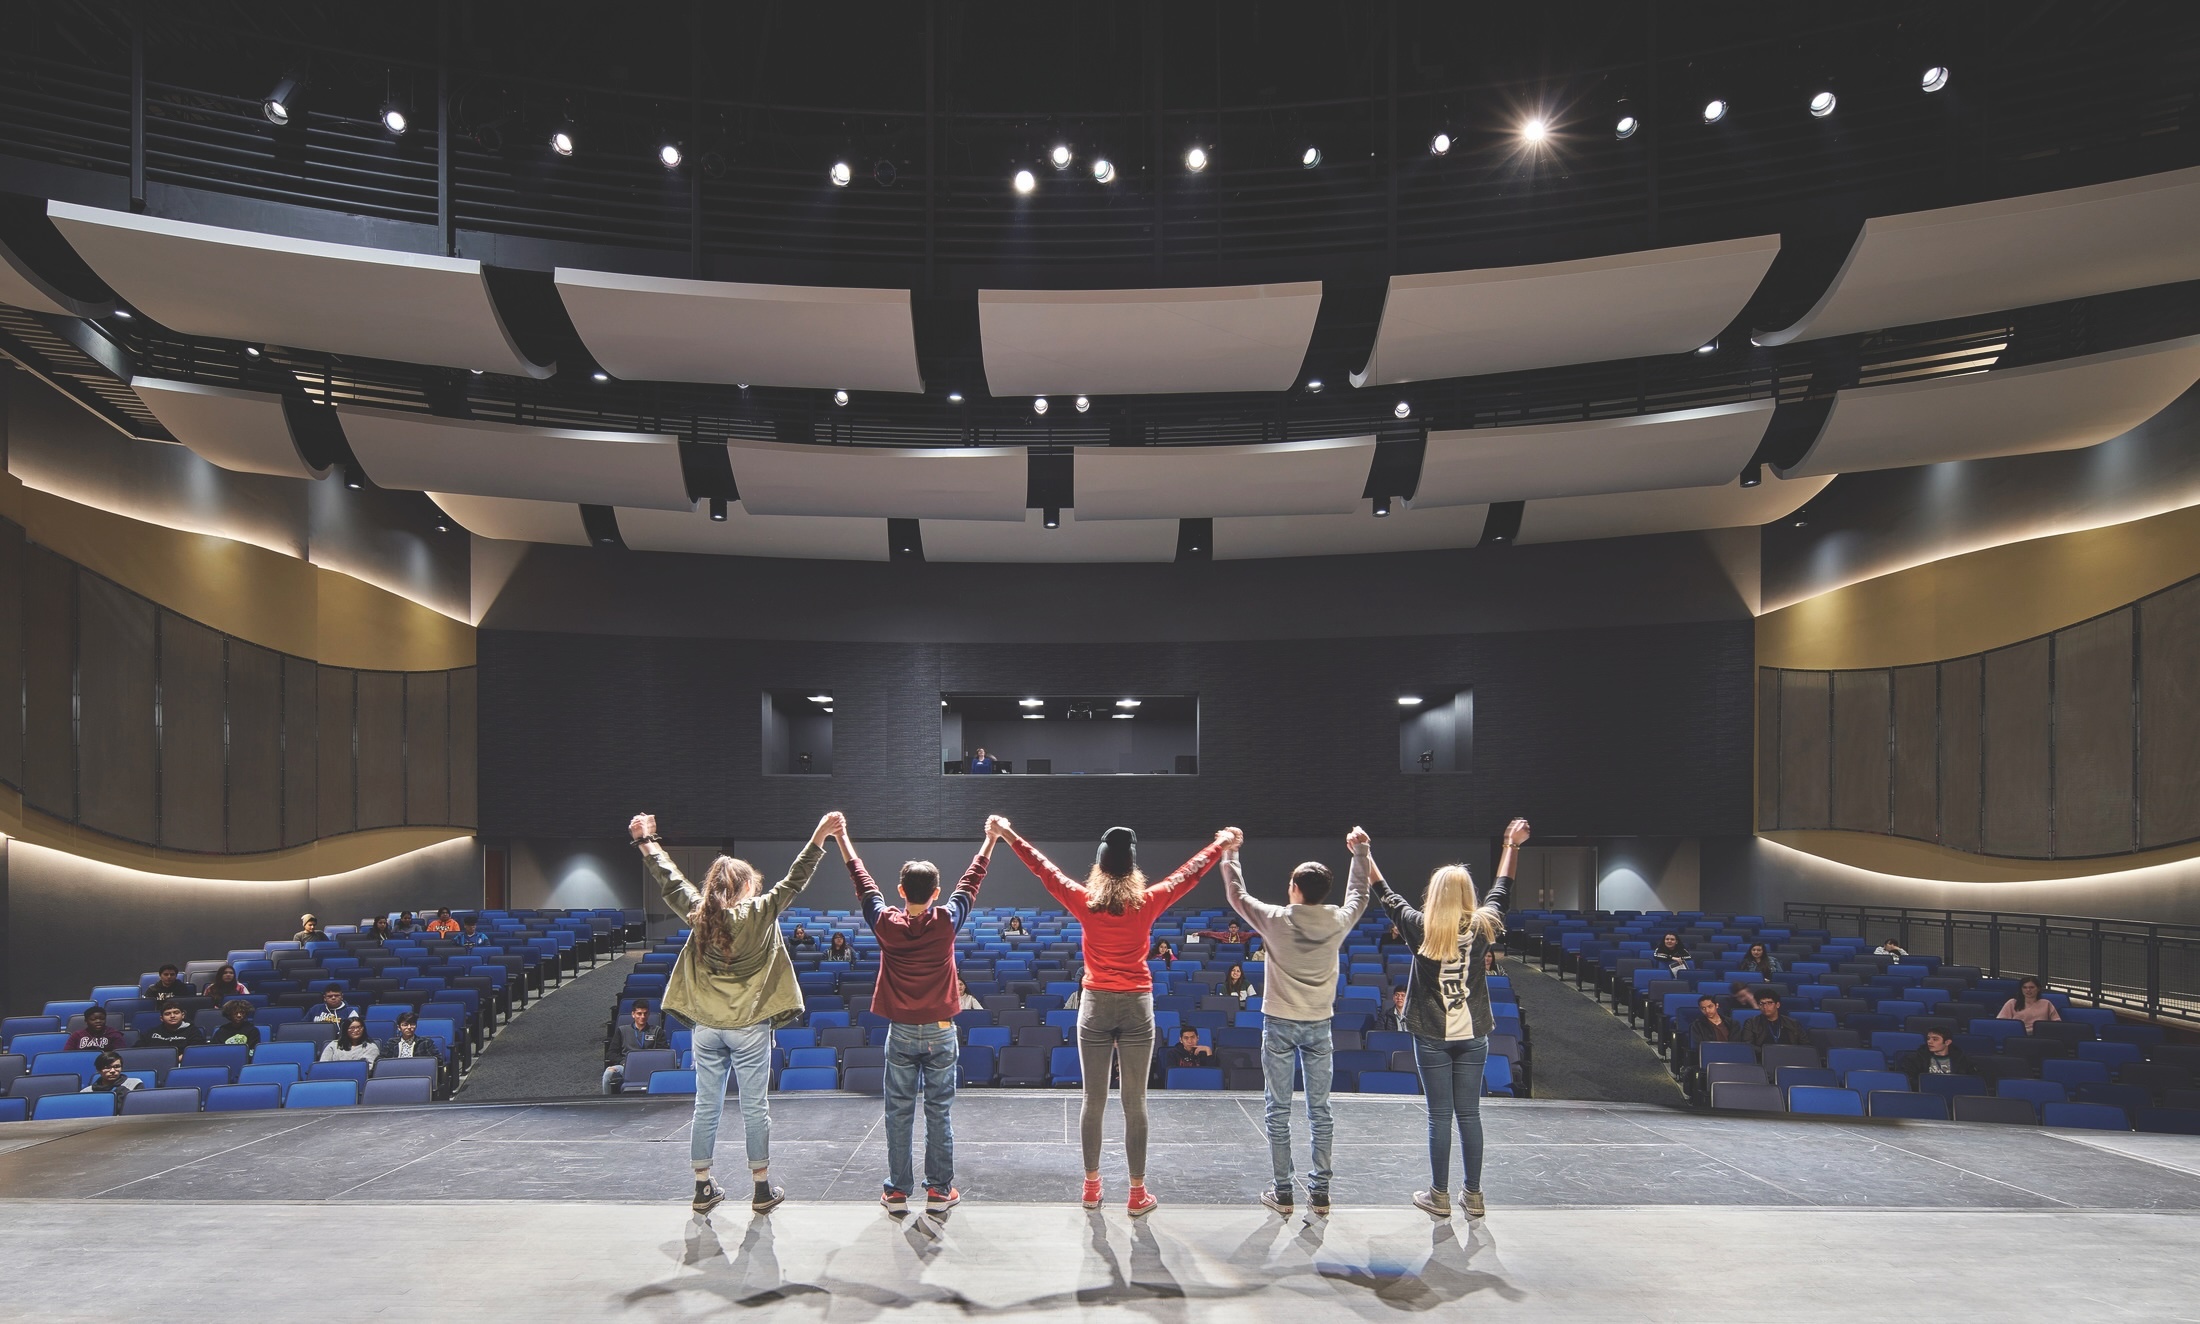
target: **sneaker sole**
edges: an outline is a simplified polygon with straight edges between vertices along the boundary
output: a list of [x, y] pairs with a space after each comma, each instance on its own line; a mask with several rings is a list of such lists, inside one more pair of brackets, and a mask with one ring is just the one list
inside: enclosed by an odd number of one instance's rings
[[759, 1214], [769, 1213], [783, 1203], [786, 1197], [782, 1194], [765, 1203], [752, 1203], [752, 1212]]
[[1263, 1206], [1285, 1218], [1291, 1217], [1295, 1213], [1293, 1204], [1281, 1202], [1264, 1197], [1260, 1202]]

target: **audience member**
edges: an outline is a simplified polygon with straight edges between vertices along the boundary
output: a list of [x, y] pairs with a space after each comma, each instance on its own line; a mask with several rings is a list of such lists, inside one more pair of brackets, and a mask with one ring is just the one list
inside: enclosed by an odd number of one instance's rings
[[2036, 977], [2026, 977], [2020, 981], [2016, 996], [2005, 1003], [1998, 1014], [1998, 1019], [2015, 1019], [2024, 1024], [2026, 1034], [2031, 1034], [2041, 1020], [2058, 1021], [2062, 1019], [2058, 1007], [2043, 996], [2041, 983]]
[[1953, 1033], [1940, 1029], [1926, 1031], [1923, 1047], [1903, 1055], [1896, 1067], [1912, 1077], [1913, 1085], [1920, 1077], [1928, 1075], [1976, 1075], [1966, 1051], [1955, 1043]]
[[1746, 984], [1735, 989], [1726, 1000], [1725, 1006], [1729, 1013], [1745, 1010], [1758, 1010], [1758, 999], [1754, 987]]
[[456, 941], [463, 946], [474, 947], [488, 944], [490, 940], [489, 935], [478, 930], [478, 919], [471, 914], [461, 920], [461, 931], [457, 936]]
[[369, 930], [369, 934], [378, 942], [388, 942], [393, 936], [389, 920], [384, 916], [377, 915], [371, 918]]
[[94, 1006], [83, 1012], [83, 1027], [70, 1034], [64, 1045], [65, 1051], [118, 1051], [126, 1046], [124, 1033], [118, 1029], [110, 1028], [107, 1023], [107, 1013], [104, 1008]]
[[416, 921], [414, 912], [410, 910], [404, 910], [399, 916], [394, 927], [394, 932], [399, 935], [411, 935], [414, 929]]
[[115, 1098], [115, 1107], [119, 1109], [123, 1095], [141, 1088], [143, 1082], [126, 1074], [123, 1059], [118, 1051], [110, 1050], [101, 1053], [95, 1061], [95, 1077], [78, 1092], [112, 1094]]
[[221, 1007], [223, 1022], [213, 1034], [211, 1042], [217, 1045], [243, 1046], [249, 1049], [258, 1046], [262, 1039], [261, 1028], [251, 1020], [255, 1008], [251, 1003], [241, 1000], [230, 1000]]
[[449, 907], [438, 908], [436, 917], [426, 925], [426, 930], [431, 933], [442, 935], [455, 934], [460, 931], [460, 924], [453, 918]]
[[331, 984], [324, 991], [321, 1004], [312, 1008], [307, 1020], [317, 1023], [340, 1023], [347, 1020], [360, 1018], [361, 1013], [357, 1008], [348, 1003], [344, 986], [340, 984]]
[[1234, 919], [1223, 929], [1198, 931], [1190, 936], [1204, 939], [1223, 944], [1243, 944], [1249, 936], [1239, 922]]
[[959, 974], [957, 978], [958, 998], [958, 1006], [960, 1011], [982, 1010], [983, 1006], [981, 1002], [969, 989], [966, 981]]
[[1021, 917], [1012, 915], [1007, 919], [1001, 930], [1001, 937], [1006, 938], [1022, 938], [1030, 936], [1024, 924]]
[[1769, 1044], [1808, 1046], [1813, 1042], [1807, 1028], [1782, 1014], [1782, 996], [1777, 988], [1767, 986], [1756, 991], [1755, 998], [1759, 1014], [1740, 1027], [1739, 1039], [1759, 1049]]
[[[434, 1059], [440, 1068], [444, 1063], [441, 1047], [434, 1039], [417, 1035], [418, 1017], [416, 1012], [408, 1010], [399, 1014], [393, 1034], [379, 1043], [377, 1060], [403, 1060], [419, 1057]], [[664, 1047], [661, 1035], [656, 1046]]]
[[1198, 1033], [1195, 1028], [1185, 1027], [1180, 1030], [1178, 1042], [1170, 1047], [1167, 1057], [1167, 1064], [1169, 1068], [1210, 1066], [1215, 1064], [1211, 1050], [1198, 1042]]
[[1689, 969], [1692, 962], [1692, 955], [1681, 941], [1677, 933], [1667, 931], [1653, 949], [1651, 958], [1661, 963], [1669, 973], [1676, 973]]
[[161, 965], [157, 980], [143, 989], [140, 994], [142, 1000], [160, 1002], [176, 998], [197, 996], [197, 987], [178, 977], [178, 967], [172, 963]]
[[1898, 945], [1894, 938], [1890, 937], [1883, 941], [1875, 950], [1875, 955], [1884, 955], [1893, 957], [1896, 964], [1900, 963], [1901, 959], [1909, 955], [1906, 949]]
[[1378, 948], [1395, 946], [1402, 947], [1406, 946], [1404, 935], [1395, 921], [1390, 921], [1378, 940]]
[[1079, 986], [1071, 993], [1065, 1001], [1064, 1010], [1081, 1010], [1084, 989], [1083, 984], [1083, 967], [1079, 967], [1072, 972], [1073, 979]]
[[1483, 958], [1483, 967], [1485, 976], [1501, 973], [1501, 965], [1502, 959], [1500, 949], [1494, 945], [1484, 947]]
[[1224, 982], [1216, 990], [1220, 995], [1232, 997], [1242, 1006], [1251, 998], [1259, 995], [1259, 989], [1247, 978], [1244, 966], [1234, 962], [1230, 967]]
[[318, 1059], [323, 1062], [346, 1061], [363, 1061], [371, 1065], [379, 1058], [380, 1048], [368, 1035], [364, 1019], [354, 1017], [340, 1023], [337, 1037], [322, 1048]]
[[194, 1025], [187, 1022], [184, 1007], [172, 1001], [163, 1005], [160, 1010], [160, 1024], [138, 1035], [137, 1047], [163, 1047], [175, 1049], [179, 1054], [185, 1048], [202, 1045], [207, 1042], [203, 1033]]
[[316, 915], [309, 913], [301, 915], [301, 929], [294, 934], [293, 941], [301, 943], [325, 941], [328, 937]]
[[797, 923], [787, 941], [787, 946], [791, 949], [816, 948], [816, 940], [807, 930], [805, 925]]
[[1764, 943], [1758, 942], [1750, 945], [1743, 958], [1742, 970], [1760, 979], [1768, 980], [1784, 969], [1782, 962], [1772, 956]]
[[1690, 1030], [1695, 1042], [1734, 1042], [1736, 1027], [1734, 1022], [1726, 1016], [1715, 996], [1706, 993], [1697, 999], [1697, 1019]]
[[614, 1049], [623, 1060], [607, 1066], [602, 1077], [602, 1092], [610, 1096], [622, 1091], [624, 1080], [624, 1055], [632, 1052], [667, 1048], [669, 1044], [661, 1021], [652, 1017], [650, 1005], [646, 999], [637, 999], [629, 1010], [628, 1019], [616, 1027]]
[[1166, 940], [1156, 940], [1149, 954], [1149, 960], [1158, 960], [1162, 962], [1165, 968], [1172, 968], [1178, 957], [1172, 943]]
[[245, 996], [250, 992], [249, 988], [238, 980], [234, 966], [225, 964], [218, 969], [214, 978], [200, 991], [200, 995], [219, 1003]]
[[1408, 1024], [1408, 990], [1402, 985], [1394, 988], [1391, 998], [1377, 1018], [1376, 1028], [1383, 1031], [1411, 1033]]

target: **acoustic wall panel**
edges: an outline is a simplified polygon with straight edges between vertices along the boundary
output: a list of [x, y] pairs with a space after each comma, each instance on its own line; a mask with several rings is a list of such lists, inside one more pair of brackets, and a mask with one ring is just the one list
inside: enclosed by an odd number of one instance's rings
[[478, 826], [478, 668], [464, 668], [450, 672], [450, 821], [453, 825], [471, 827]]
[[1030, 510], [1019, 524], [969, 520], [925, 520], [920, 533], [927, 561], [935, 562], [1169, 562], [1175, 557], [1178, 528], [1176, 521], [1098, 520], [1079, 522], [1073, 509], [1062, 509], [1057, 528], [1046, 529], [1042, 510]]
[[1833, 480], [1830, 476], [1789, 481], [1770, 474], [1756, 487], [1742, 488], [1738, 473], [1720, 486], [1543, 499], [1526, 502], [1517, 543], [1521, 545], [1616, 537], [1644, 536], [1703, 529], [1761, 526], [1792, 514]]
[[1938, 668], [1932, 665], [1897, 667], [1892, 673], [1892, 687], [1891, 830], [1897, 835], [1931, 841], [1938, 837]]
[[22, 526], [0, 519], [0, 782], [21, 789], [23, 784], [25, 601], [29, 549]]
[[129, 382], [138, 397], [178, 441], [209, 462], [225, 470], [316, 480], [329, 472], [304, 461], [291, 432], [281, 395], [201, 383], [139, 376]]
[[138, 842], [156, 841], [158, 745], [155, 722], [156, 658], [154, 605], [99, 576], [79, 574], [80, 632], [79, 673], [79, 822], [92, 829]]
[[2200, 838], [2200, 640], [2200, 580], [2190, 580], [2147, 599], [2139, 607], [2141, 625], [2139, 752], [2140, 845], [2141, 849]]
[[[578, 504], [463, 495], [430, 490], [428, 497], [470, 534], [480, 538], [577, 546], [589, 546], [590, 539]], [[645, 514], [663, 516], [668, 512], [650, 511]], [[629, 546], [644, 550], [630, 541]], [[620, 525], [624, 537], [626, 524]]]
[[[1395, 503], [1391, 515], [1377, 519], [1372, 513], [1372, 500], [1362, 498], [1352, 514], [1232, 517], [1215, 520], [1215, 559], [1227, 560], [1419, 551], [1476, 546], [1487, 523], [1488, 506], [1482, 505], [1418, 509], [1407, 503]], [[1171, 524], [1171, 550], [1173, 556], [1174, 528]]]
[[405, 821], [405, 673], [363, 670], [357, 672], [356, 746], [358, 827], [362, 830], [402, 825]]
[[1830, 826], [1830, 681], [1828, 673], [1782, 671], [1780, 709], [1782, 717], [1780, 790], [1781, 828], [1814, 829]]
[[318, 789], [318, 835], [331, 836], [356, 830], [360, 823], [356, 802], [355, 751], [356, 673], [349, 668], [321, 667], [317, 669]]
[[1757, 809], [1756, 820], [1759, 830], [1775, 829], [1780, 825], [1779, 797], [1780, 783], [1780, 671], [1763, 667], [1757, 673]]
[[159, 612], [159, 844], [170, 849], [217, 853], [226, 849], [225, 793], [226, 784], [225, 715], [226, 668], [222, 633], [165, 610]]
[[441, 825], [449, 823], [450, 706], [449, 672], [414, 672], [403, 676], [405, 715], [405, 821], [410, 824]]
[[1129, 394], [1286, 391], [1295, 383], [1323, 299], [1320, 281], [1294, 283], [1195, 288], [1063, 290], [980, 290], [978, 308], [986, 381], [994, 396], [1054, 394], [1122, 395]]
[[[309, 659], [285, 655], [282, 659], [282, 735], [283, 751], [282, 846], [287, 847], [305, 844], [324, 834], [321, 826], [323, 757], [320, 746], [320, 668]], [[344, 738], [346, 778], [344, 796], [349, 800], [348, 718]]]
[[2051, 642], [2044, 638], [1988, 652], [1983, 658], [1983, 849], [1994, 854], [2043, 858], [2052, 852], [2051, 677]]
[[1891, 678], [1885, 670], [1833, 672], [1832, 755], [1832, 827], [1842, 830], [1884, 833], [1889, 829]]
[[78, 570], [73, 563], [45, 548], [29, 544], [25, 561], [24, 624], [24, 759], [22, 788], [27, 806], [73, 821], [77, 811], [77, 758], [75, 720]]
[[[678, 552], [785, 559], [856, 560], [881, 561], [889, 560], [888, 525], [882, 518], [759, 515], [750, 513], [740, 501], [729, 503], [725, 520], [711, 520], [707, 506], [679, 513], [618, 507], [615, 513], [623, 543], [633, 551]], [[995, 523], [972, 521], [970, 527], [988, 529], [1003, 527]], [[927, 558], [931, 558], [931, 543], [926, 540]], [[558, 508], [577, 513], [576, 507]]]
[[726, 446], [741, 505], [752, 515], [984, 520], [1022, 523], [1029, 489], [1027, 451], [1020, 447], [909, 448], [804, 445], [731, 440]]
[[281, 847], [284, 803], [283, 654], [232, 637], [227, 642], [227, 721], [228, 837], [226, 850], [236, 853], [256, 853]]
[[1979, 655], [1939, 663], [1940, 703], [1940, 754], [1941, 842], [1951, 848], [1974, 852], [1981, 849], [1983, 750], [1983, 663]]
[[2124, 853], [2134, 849], [2134, 609], [2126, 609], [2058, 631], [2055, 636], [2053, 754], [2055, 852], [2058, 857]]

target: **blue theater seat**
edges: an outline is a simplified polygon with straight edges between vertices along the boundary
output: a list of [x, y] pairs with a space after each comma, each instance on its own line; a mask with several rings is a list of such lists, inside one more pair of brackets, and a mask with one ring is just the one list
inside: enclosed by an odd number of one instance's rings
[[115, 1117], [117, 1111], [117, 1101], [114, 1095], [107, 1093], [51, 1093], [36, 1098], [31, 1104], [30, 1119], [38, 1121]]
[[283, 1106], [286, 1110], [319, 1109], [357, 1106], [361, 1084], [349, 1079], [333, 1080], [308, 1080], [291, 1087], [283, 1097]]

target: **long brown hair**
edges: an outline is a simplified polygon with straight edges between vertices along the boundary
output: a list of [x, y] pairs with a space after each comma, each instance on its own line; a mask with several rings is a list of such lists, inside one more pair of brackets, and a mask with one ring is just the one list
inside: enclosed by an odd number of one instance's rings
[[729, 909], [754, 895], [761, 881], [760, 873], [746, 861], [723, 855], [714, 859], [703, 881], [700, 902], [687, 920], [710, 951], [722, 958], [731, 954], [732, 932], [726, 915]]
[[1116, 875], [1103, 870], [1096, 862], [1085, 880], [1086, 899], [1090, 909], [1120, 914], [1139, 907], [1145, 900], [1146, 876], [1134, 866], [1126, 875]]

